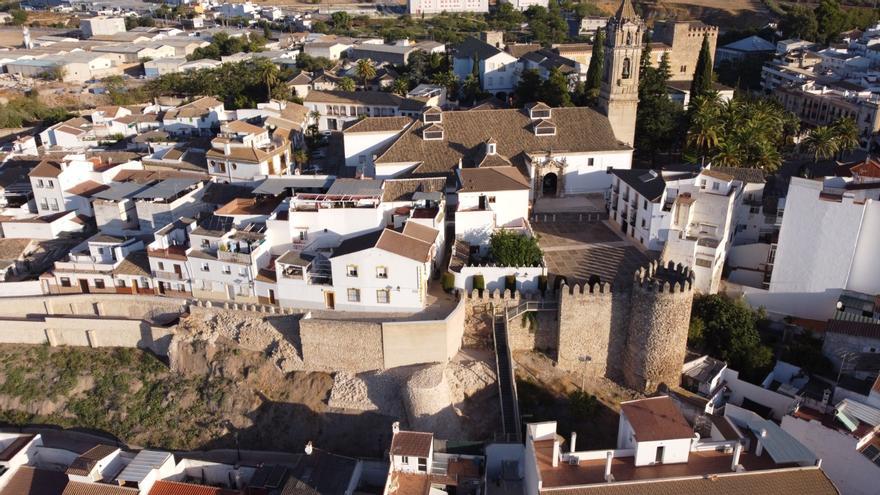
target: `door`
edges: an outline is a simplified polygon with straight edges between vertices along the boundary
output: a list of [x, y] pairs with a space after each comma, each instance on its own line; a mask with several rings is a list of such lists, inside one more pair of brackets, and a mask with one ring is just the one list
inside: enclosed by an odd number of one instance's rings
[[327, 309], [335, 309], [335, 293], [331, 291], [324, 292], [325, 296], [325, 302]]
[[226, 284], [226, 287], [227, 297], [230, 301], [235, 299], [234, 294], [234, 288], [233, 284]]
[[664, 446], [660, 446], [656, 448], [655, 463], [660, 465], [663, 461], [664, 452], [665, 448]]
[[270, 304], [277, 304], [275, 297], [275, 293], [274, 289], [269, 289], [269, 300]]
[[90, 292], [88, 284], [88, 280], [84, 279], [79, 279], [79, 283], [80, 287], [82, 293], [88, 293]]
[[177, 276], [180, 279], [182, 279], [182, 272], [181, 265], [175, 264], [173, 266], [173, 271]]
[[165, 293], [165, 282], [159, 281], [158, 284], [159, 294], [164, 295]]

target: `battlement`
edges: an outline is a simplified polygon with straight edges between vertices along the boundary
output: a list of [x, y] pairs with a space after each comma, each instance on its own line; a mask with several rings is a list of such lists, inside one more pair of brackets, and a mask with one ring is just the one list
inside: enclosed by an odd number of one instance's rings
[[634, 273], [634, 287], [639, 287], [644, 290], [652, 292], [678, 293], [689, 292], [693, 290], [694, 275], [693, 271], [688, 267], [681, 264], [676, 264], [671, 261], [665, 266], [654, 260], [647, 267], [643, 267]]
[[574, 284], [570, 286], [565, 283], [559, 288], [562, 295], [572, 295], [570, 296], [593, 294], [612, 294], [612, 287], [610, 283], [606, 282], [604, 283], [597, 283], [591, 284], [587, 283], [581, 284]]

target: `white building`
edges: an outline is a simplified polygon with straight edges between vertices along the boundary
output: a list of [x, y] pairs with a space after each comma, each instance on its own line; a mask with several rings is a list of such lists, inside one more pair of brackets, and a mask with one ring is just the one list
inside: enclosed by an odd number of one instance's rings
[[[494, 166], [490, 165], [481, 168], [467, 168], [458, 171], [461, 186], [458, 191], [458, 201], [455, 220], [455, 236], [473, 246], [477, 246], [483, 253], [487, 249], [490, 236], [498, 229], [528, 229], [529, 203], [529, 183], [519, 170], [509, 165]], [[496, 156], [495, 143], [491, 141], [486, 143], [488, 158]]]
[[469, 75], [474, 73], [474, 63], [478, 64], [477, 72], [483, 90], [493, 94], [503, 93], [507, 94], [514, 90], [519, 79], [517, 69], [517, 58], [503, 50], [503, 47], [498, 47], [473, 37], [469, 37], [454, 47], [453, 62], [453, 71], [460, 81], [465, 81]]
[[443, 12], [463, 12], [484, 13], [488, 12], [488, 0], [408, 0], [408, 14], [437, 14]]
[[[721, 418], [727, 426], [723, 431], [713, 428], [709, 437], [698, 436], [669, 395], [652, 398], [622, 402], [616, 447], [612, 449], [577, 451], [577, 434], [573, 431], [564, 452], [561, 445], [566, 441], [557, 432], [557, 422], [530, 423], [527, 428], [524, 480], [525, 494], [532, 495], [558, 493], [607, 492], [616, 493], [620, 490], [643, 495], [670, 493], [771, 493], [778, 495], [794, 495], [803, 492], [803, 483], [818, 494], [835, 495], [837, 490], [820, 469], [815, 455], [772, 422], [748, 417], [752, 424], [727, 417]], [[755, 436], [747, 435], [743, 431], [754, 432], [753, 428], [760, 428]]]
[[[401, 115], [401, 107], [408, 100], [390, 92], [378, 91], [362, 91], [354, 92], [313, 90], [308, 92], [303, 103], [310, 113], [316, 112], [318, 128], [321, 131], [343, 130], [347, 124], [366, 117], [384, 117]], [[421, 110], [421, 104], [415, 113]]]
[[[604, 191], [610, 187], [612, 176], [606, 172], [610, 169], [627, 169], [631, 167], [632, 149], [616, 140], [607, 118], [587, 107], [551, 108], [541, 103], [521, 109], [458, 111], [425, 111], [419, 120], [408, 127], [374, 159], [376, 177], [395, 177], [409, 174], [453, 177], [458, 169], [478, 167], [485, 162], [509, 164], [527, 173], [527, 180], [531, 187], [530, 198]], [[488, 156], [486, 143], [495, 140], [495, 155]]]
[[877, 164], [870, 162], [851, 169], [853, 179], [833, 178], [814, 180], [792, 177], [783, 210], [778, 211], [782, 221], [778, 244], [772, 264], [772, 273], [768, 293], [760, 294], [761, 300], [754, 299], [751, 303], [765, 305], [768, 311], [822, 320], [829, 318], [834, 312], [836, 302], [843, 289], [872, 294], [880, 293], [880, 265], [875, 254], [880, 248], [880, 184]]
[[[847, 399], [834, 406], [833, 413], [828, 414], [802, 407], [793, 413], [782, 418], [781, 427], [823, 459], [822, 468], [842, 493], [856, 495], [869, 495], [877, 492], [877, 481], [880, 477], [880, 434], [877, 430], [880, 425], [880, 409]], [[880, 396], [880, 389], [875, 392]]]
[[163, 117], [163, 129], [171, 134], [182, 135], [197, 135], [202, 136], [213, 135], [220, 126], [221, 121], [227, 120], [223, 102], [211, 97], [203, 97], [167, 111]]
[[84, 38], [88, 39], [97, 36], [108, 36], [126, 32], [125, 19], [122, 17], [96, 16], [91, 18], [86, 18], [80, 19], [80, 29]]
[[208, 172], [219, 180], [231, 182], [251, 182], [256, 178], [271, 175], [284, 175], [288, 173], [291, 160], [290, 143], [283, 137], [279, 135], [270, 136], [268, 129], [251, 124], [243, 120], [237, 120], [220, 125], [220, 134], [211, 141], [212, 147], [206, 154], [208, 162]]

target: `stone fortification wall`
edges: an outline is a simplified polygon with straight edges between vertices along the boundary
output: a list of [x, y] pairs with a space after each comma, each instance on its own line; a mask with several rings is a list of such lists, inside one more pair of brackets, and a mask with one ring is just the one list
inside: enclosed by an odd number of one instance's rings
[[614, 292], [610, 284], [601, 284], [568, 286], [564, 284], [559, 293], [559, 315], [558, 366], [563, 369], [595, 376], [619, 376], [621, 362], [619, 358], [624, 350], [628, 323], [630, 315], [630, 303], [629, 292]]
[[661, 384], [676, 386], [680, 383], [681, 367], [684, 361], [693, 295], [692, 289], [694, 276], [689, 268], [671, 264], [664, 268], [655, 262], [646, 268], [640, 269], [635, 276], [631, 304], [634, 309], [630, 318], [624, 364], [625, 383], [631, 388], [651, 393]]
[[343, 370], [357, 372], [384, 369], [382, 334], [382, 324], [378, 322], [305, 318], [300, 321], [300, 331], [303, 359], [306, 369], [321, 371], [334, 371]]
[[[482, 340], [484, 344], [492, 341], [491, 331], [492, 323], [492, 306], [505, 306], [512, 309], [524, 302], [536, 302], [542, 300], [553, 300], [552, 293], [548, 293], [547, 298], [542, 298], [537, 292], [526, 292], [503, 290], [498, 289], [491, 291], [487, 289], [482, 294], [477, 290], [473, 290], [466, 294], [466, 327], [471, 330], [471, 334], [466, 334], [466, 339], [477, 340]], [[512, 351], [537, 349], [544, 351], [555, 351], [557, 347], [559, 324], [558, 313], [542, 311], [537, 313], [537, 327], [529, 323], [528, 319], [518, 317], [509, 322], [508, 331], [508, 341]]]

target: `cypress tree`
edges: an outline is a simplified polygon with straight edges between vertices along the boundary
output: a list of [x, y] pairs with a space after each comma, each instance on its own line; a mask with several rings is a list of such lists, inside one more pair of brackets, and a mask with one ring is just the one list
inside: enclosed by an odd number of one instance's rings
[[598, 96], [601, 86], [604, 69], [604, 50], [605, 34], [603, 29], [599, 28], [596, 33], [593, 44], [592, 54], [586, 77], [586, 84], [585, 91], [588, 101], [593, 102]]
[[712, 58], [710, 51], [710, 45], [708, 36], [704, 36], [691, 87], [691, 99], [699, 97], [711, 91], [713, 79]]

